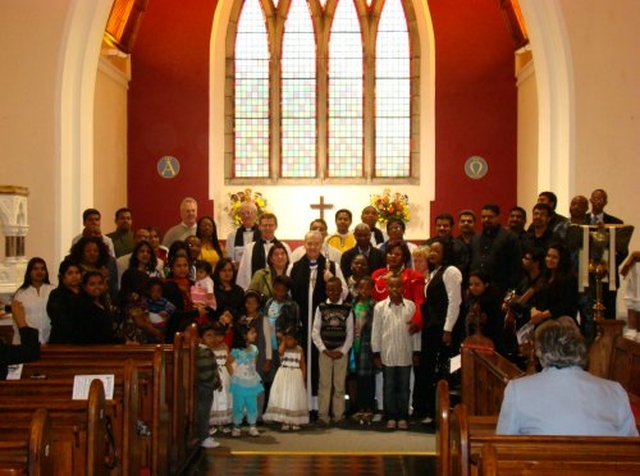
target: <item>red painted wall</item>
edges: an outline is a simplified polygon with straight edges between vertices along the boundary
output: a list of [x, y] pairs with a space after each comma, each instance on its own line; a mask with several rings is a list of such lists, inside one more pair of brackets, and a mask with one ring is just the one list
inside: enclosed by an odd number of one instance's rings
[[[198, 199], [200, 215], [212, 213], [212, 204], [208, 197], [208, 118], [209, 44], [213, 13], [217, 0], [177, 2], [173, 0], [152, 0], [142, 20], [132, 55], [132, 80], [129, 93], [129, 152], [128, 187], [129, 203], [137, 218], [136, 225], [156, 224], [165, 229], [178, 221], [178, 205], [186, 195]], [[431, 216], [446, 211], [455, 214], [462, 208], [473, 208], [477, 213], [484, 202], [496, 202], [505, 210], [514, 205], [516, 197], [516, 89], [514, 75], [513, 46], [496, 0], [469, 0], [462, 2], [447, 0], [429, 0], [435, 35], [436, 57], [436, 199], [431, 206]], [[463, 168], [465, 160], [471, 155], [480, 155], [489, 162], [489, 173], [481, 181], [466, 178]], [[181, 161], [181, 172], [175, 179], [163, 179], [156, 173], [156, 163], [163, 155], [174, 155]]]
[[[128, 98], [129, 105], [128, 164], [128, 189], [129, 205], [133, 211], [136, 226], [156, 225], [165, 230], [179, 221], [179, 204], [184, 197], [191, 196], [199, 202], [199, 215], [212, 215], [213, 207], [208, 194], [208, 166], [209, 48], [211, 29], [216, 0], [181, 1], [169, 0], [152, 0], [142, 18], [137, 38], [132, 53], [132, 77]], [[177, 157], [181, 165], [180, 173], [174, 179], [165, 179], [159, 176], [156, 170], [157, 161], [166, 154]]]
[[[448, 0], [429, 0], [435, 39], [436, 52], [436, 196], [431, 205], [431, 218], [442, 212], [452, 213], [455, 218], [460, 210], [470, 208], [478, 214], [482, 205], [489, 202], [499, 204], [502, 209], [502, 219], [506, 220], [507, 210], [515, 205], [517, 176], [517, 92], [514, 75], [514, 47], [497, 0], [470, 0], [463, 2], [452, 2]], [[482, 179], [474, 180], [467, 177], [464, 171], [464, 162], [474, 154], [483, 157], [488, 163], [488, 173]]]

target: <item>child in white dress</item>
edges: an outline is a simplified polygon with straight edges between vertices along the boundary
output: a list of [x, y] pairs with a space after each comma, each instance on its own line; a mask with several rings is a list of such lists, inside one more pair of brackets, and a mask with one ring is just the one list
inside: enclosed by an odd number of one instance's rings
[[281, 362], [273, 381], [266, 411], [263, 416], [263, 420], [283, 423], [281, 428], [284, 432], [290, 429], [299, 430], [301, 425], [309, 423], [308, 402], [306, 387], [306, 363], [303, 350], [298, 344], [298, 327], [289, 327], [284, 330], [282, 339], [278, 348]]
[[227, 330], [226, 326], [216, 322], [211, 325], [215, 335], [215, 344], [212, 349], [215, 356], [222, 386], [219, 390], [214, 391], [214, 397], [209, 419], [209, 423], [211, 427], [215, 427], [222, 433], [226, 434], [231, 432], [230, 426], [232, 422], [232, 398], [230, 394], [230, 376], [226, 366], [229, 360], [229, 350], [224, 340]]

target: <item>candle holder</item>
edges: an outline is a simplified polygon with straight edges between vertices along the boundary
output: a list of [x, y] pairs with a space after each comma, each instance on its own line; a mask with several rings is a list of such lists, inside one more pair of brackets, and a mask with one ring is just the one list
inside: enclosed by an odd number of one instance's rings
[[592, 243], [588, 269], [589, 274], [593, 276], [595, 283], [595, 301], [593, 306], [594, 316], [596, 320], [604, 319], [604, 313], [605, 309], [603, 297], [603, 279], [608, 275], [609, 269], [609, 265], [605, 257], [609, 257], [609, 231], [602, 225], [590, 232]]

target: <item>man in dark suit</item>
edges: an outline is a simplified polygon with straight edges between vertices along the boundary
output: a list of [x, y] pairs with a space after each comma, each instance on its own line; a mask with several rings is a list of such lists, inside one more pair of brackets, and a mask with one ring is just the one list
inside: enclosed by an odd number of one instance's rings
[[623, 224], [624, 222], [620, 219], [604, 212], [604, 208], [608, 203], [608, 197], [606, 192], [601, 189], [597, 189], [592, 192], [590, 200], [591, 206], [591, 213], [588, 214], [588, 219], [590, 224], [597, 224], [601, 223], [608, 224]]
[[340, 265], [344, 278], [347, 279], [352, 275], [351, 268], [351, 263], [356, 255], [361, 254], [366, 255], [369, 265], [370, 273], [378, 269], [386, 266], [385, 254], [371, 245], [371, 231], [368, 225], [364, 223], [359, 223], [354, 230], [354, 234], [356, 242], [356, 246], [346, 251], [342, 255]]
[[[608, 197], [606, 192], [602, 189], [597, 189], [592, 192], [590, 199], [591, 207], [591, 211], [587, 216], [587, 223], [592, 225], [605, 224], [624, 224], [623, 220], [604, 212], [604, 209], [608, 203]], [[616, 281], [615, 286], [616, 290], [609, 290], [608, 283], [603, 285], [603, 297], [605, 309], [605, 319], [616, 319], [616, 314], [617, 290], [620, 284], [619, 279], [619, 274], [616, 272]], [[628, 249], [622, 250], [616, 249], [615, 258], [615, 262], [616, 270], [628, 256]]]
[[520, 281], [522, 276], [521, 245], [517, 236], [500, 225], [500, 207], [495, 204], [485, 204], [481, 210], [482, 233], [475, 235], [471, 242], [471, 270], [483, 270], [489, 274], [493, 284], [497, 289], [499, 293], [503, 294], [509, 289], [514, 289]]

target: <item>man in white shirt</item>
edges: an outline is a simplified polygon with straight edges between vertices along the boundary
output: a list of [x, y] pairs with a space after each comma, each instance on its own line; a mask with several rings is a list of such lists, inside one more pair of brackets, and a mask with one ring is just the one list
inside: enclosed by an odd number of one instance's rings
[[181, 201], [180, 209], [181, 223], [178, 224], [170, 228], [165, 234], [162, 244], [168, 248], [176, 241], [183, 240], [188, 236], [196, 234], [197, 224], [197, 201], [189, 196]]

